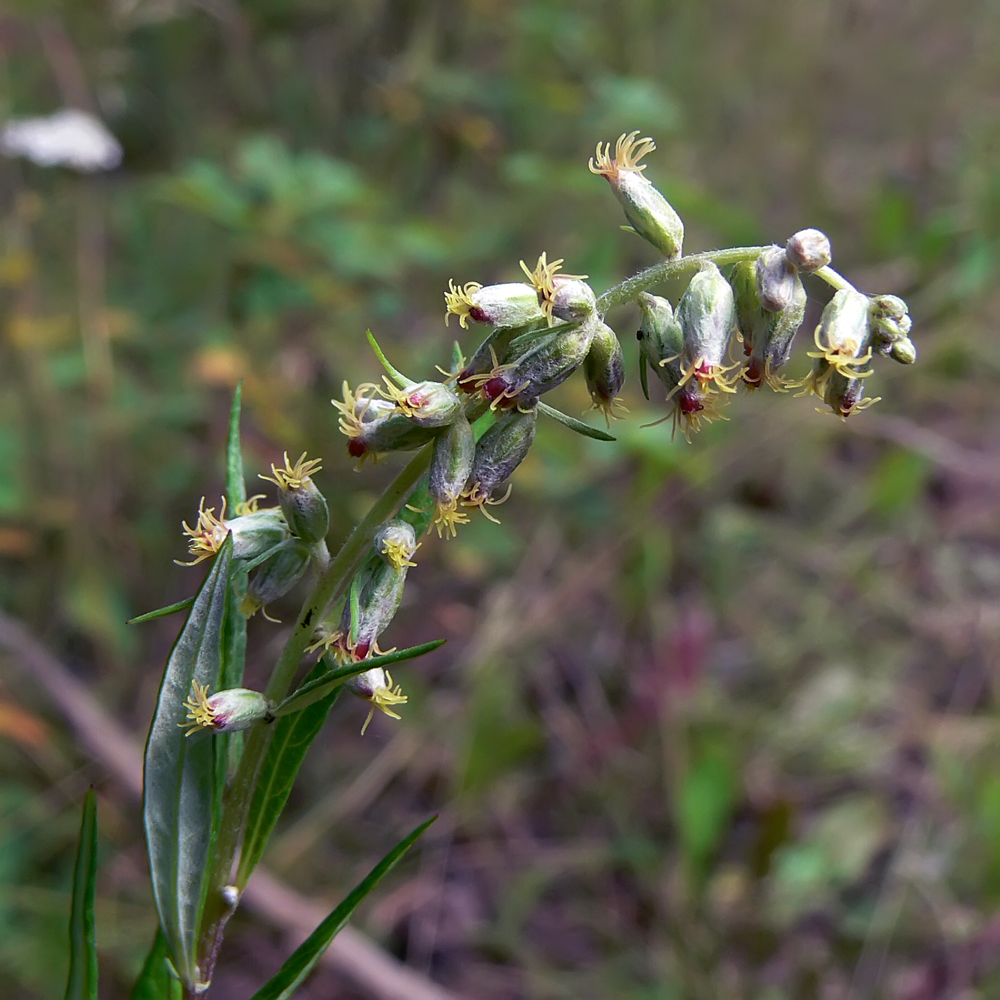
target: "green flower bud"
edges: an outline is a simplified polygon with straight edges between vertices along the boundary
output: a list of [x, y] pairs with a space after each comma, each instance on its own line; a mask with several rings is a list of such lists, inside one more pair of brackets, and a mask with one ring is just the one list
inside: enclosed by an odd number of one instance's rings
[[796, 233], [787, 241], [786, 250], [788, 261], [799, 270], [807, 273], [811, 273], [830, 264], [832, 257], [831, 244], [826, 235], [817, 229], [806, 229]]
[[714, 263], [707, 262], [692, 278], [678, 305], [676, 317], [683, 331], [684, 343], [682, 354], [685, 381], [696, 378], [703, 388], [712, 391], [735, 392], [730, 381], [724, 377], [729, 368], [725, 366], [731, 333], [735, 320], [735, 306], [733, 290]]
[[623, 208], [632, 230], [649, 242], [669, 259], [681, 257], [684, 232], [683, 223], [678, 214], [660, 192], [644, 176], [645, 165], [639, 165], [639, 161], [656, 147], [651, 138], [636, 139], [640, 132], [635, 131], [627, 135], [623, 133], [617, 141], [613, 159], [610, 144], [597, 143], [596, 158], [591, 158], [589, 165], [591, 172], [605, 177]]
[[864, 378], [856, 375], [852, 377], [845, 374], [840, 370], [831, 368], [830, 372], [825, 381], [823, 396], [824, 401], [835, 415], [844, 420], [853, 413], [860, 412], [879, 401], [880, 397], [864, 398]]
[[293, 539], [257, 569], [249, 580], [247, 591], [240, 602], [239, 609], [244, 618], [249, 618], [275, 600], [287, 593], [302, 577], [310, 562], [310, 545], [305, 539]]
[[375, 551], [398, 573], [404, 572], [404, 568], [415, 566], [412, 558], [418, 546], [413, 526], [399, 519], [393, 519], [384, 523], [376, 532], [373, 541]]
[[616, 404], [621, 407], [618, 395], [625, 381], [624, 360], [621, 345], [614, 331], [603, 322], [597, 322], [589, 349], [583, 364], [586, 381], [593, 403], [593, 407], [604, 414], [606, 421], [610, 426], [610, 418], [616, 415], [613, 408]]
[[869, 298], [853, 289], [839, 289], [824, 309], [814, 335], [817, 351], [807, 353], [816, 360], [812, 371], [803, 382], [805, 392], [825, 396], [821, 389], [833, 371], [848, 379], [867, 377], [871, 370], [862, 370], [872, 357], [872, 348], [870, 344]]
[[801, 286], [801, 282], [794, 267], [790, 265], [785, 253], [779, 247], [771, 247], [763, 251], [756, 261], [755, 270], [757, 292], [762, 307], [771, 312], [779, 312], [788, 306], [795, 293], [796, 285]]
[[387, 452], [419, 448], [434, 438], [438, 429], [422, 426], [398, 410], [396, 404], [373, 398], [372, 393], [379, 391], [377, 386], [367, 383], [359, 386], [356, 392], [351, 391], [348, 384], [343, 382], [344, 401], [330, 400], [340, 413], [339, 422], [340, 431], [348, 437], [348, 453], [353, 457], [363, 460], [370, 456], [376, 457]]
[[407, 703], [408, 699], [399, 685], [395, 685], [390, 673], [382, 668], [376, 667], [347, 679], [345, 684], [354, 694], [371, 703], [371, 708], [360, 733], [363, 736], [377, 708], [387, 716], [398, 721], [401, 717], [392, 709], [396, 706]]
[[[874, 349], [885, 355], [905, 363], [912, 363], [915, 359], [915, 347], [909, 341], [909, 347], [903, 346], [898, 353], [891, 350], [895, 344], [908, 339], [912, 324], [905, 301], [894, 295], [879, 295], [871, 298], [870, 303], [871, 337]], [[912, 359], [907, 360], [912, 353]]]
[[398, 569], [389, 562], [380, 558], [371, 561], [359, 574], [351, 590], [358, 592], [358, 620], [354, 623], [356, 630], [352, 631], [351, 600], [347, 601], [343, 610], [339, 629], [323, 643], [333, 649], [338, 659], [357, 662], [378, 651], [377, 640], [393, 619], [401, 601], [406, 579], [407, 564]]
[[667, 299], [643, 292], [637, 300], [642, 313], [642, 321], [638, 335], [640, 350], [640, 374], [645, 384], [647, 363], [668, 390], [667, 399], [671, 410], [662, 420], [671, 419], [674, 435], [679, 425], [689, 443], [691, 434], [700, 431], [702, 424], [725, 418], [719, 413], [719, 396], [710, 388], [705, 388], [698, 379], [687, 377], [682, 364], [684, 345], [683, 330]]
[[272, 464], [272, 476], [260, 475], [260, 478], [278, 485], [280, 508], [293, 534], [310, 543], [318, 542], [325, 537], [329, 529], [329, 513], [326, 500], [314, 484], [311, 475], [321, 469], [321, 459], [306, 460], [306, 452], [302, 453], [294, 466], [289, 462], [287, 451], [284, 455], [285, 465], [280, 469]]
[[181, 728], [187, 729], [186, 737], [201, 729], [209, 729], [215, 732], [229, 732], [249, 729], [255, 722], [272, 720], [271, 711], [273, 706], [262, 693], [243, 688], [227, 689], [208, 696], [208, 688], [194, 681], [192, 685], [192, 693], [184, 703], [184, 707], [188, 710], [187, 721], [179, 724]]
[[888, 356], [899, 363], [906, 364], [913, 364], [916, 360], [916, 353], [915, 344], [907, 336], [901, 339], [894, 341], [889, 349]]
[[436, 429], [450, 425], [462, 412], [462, 403], [458, 396], [445, 384], [432, 381], [422, 381], [401, 390], [386, 377], [386, 388], [382, 393], [393, 401], [398, 412], [404, 415], [419, 427]]
[[588, 276], [559, 274], [563, 262], [562, 258], [548, 264], [546, 253], [542, 253], [533, 272], [529, 269], [522, 259], [520, 265], [535, 289], [540, 301], [540, 306], [550, 325], [557, 319], [570, 322], [585, 320], [596, 313], [596, 296], [584, 279]]
[[439, 537], [456, 537], [458, 524], [468, 523], [468, 515], [459, 509], [458, 503], [472, 470], [476, 444], [472, 426], [463, 415], [439, 435], [435, 442], [428, 480], [428, 490], [434, 505], [435, 514], [433, 522]]
[[537, 421], [537, 409], [533, 407], [527, 410], [513, 409], [502, 414], [484, 434], [476, 445], [472, 468], [464, 495], [463, 506], [476, 507], [490, 520], [497, 521], [486, 509], [487, 505], [502, 503], [506, 498], [496, 500], [492, 498], [493, 492], [506, 481], [527, 455], [533, 442]]
[[461, 326], [466, 329], [469, 319], [498, 328], [520, 327], [544, 317], [534, 286], [519, 282], [484, 286], [472, 281], [461, 287], [449, 280], [449, 291], [445, 292], [446, 310], [446, 325], [452, 314], [458, 315]]
[[254, 559], [290, 536], [282, 511], [276, 508], [256, 510], [256, 498], [247, 508], [248, 512], [229, 520], [225, 519], [226, 500], [222, 500], [220, 518], [214, 516], [215, 507], [205, 509], [203, 496], [198, 511], [198, 519], [194, 528], [182, 521], [183, 532], [188, 538], [189, 552], [196, 558], [186, 563], [177, 561], [178, 565], [192, 566], [215, 555], [219, 550], [230, 532], [233, 536], [233, 557], [239, 559]]

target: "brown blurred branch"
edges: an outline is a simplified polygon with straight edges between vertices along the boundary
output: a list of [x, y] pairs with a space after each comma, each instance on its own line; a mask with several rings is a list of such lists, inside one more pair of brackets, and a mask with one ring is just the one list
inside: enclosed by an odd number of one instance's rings
[[[85, 750], [136, 799], [142, 796], [142, 758], [138, 741], [97, 703], [86, 687], [16, 619], [0, 612], [0, 647], [13, 654], [13, 661], [27, 677], [36, 680], [73, 728]], [[324, 963], [347, 976], [380, 1000], [460, 1000], [459, 996], [439, 986], [396, 960], [362, 933], [348, 926], [341, 931], [323, 957]], [[261, 867], [252, 878], [244, 894], [245, 905], [258, 916], [287, 933], [292, 944], [300, 943], [327, 915], [329, 908], [297, 893]]]

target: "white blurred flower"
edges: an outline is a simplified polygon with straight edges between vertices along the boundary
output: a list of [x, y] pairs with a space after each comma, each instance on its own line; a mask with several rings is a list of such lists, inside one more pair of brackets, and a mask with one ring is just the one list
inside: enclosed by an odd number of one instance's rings
[[23, 156], [40, 166], [64, 166], [82, 172], [93, 172], [114, 169], [122, 162], [123, 152], [121, 145], [101, 121], [92, 115], [76, 109], [64, 109], [49, 116], [8, 121], [0, 133], [0, 151], [8, 156]]

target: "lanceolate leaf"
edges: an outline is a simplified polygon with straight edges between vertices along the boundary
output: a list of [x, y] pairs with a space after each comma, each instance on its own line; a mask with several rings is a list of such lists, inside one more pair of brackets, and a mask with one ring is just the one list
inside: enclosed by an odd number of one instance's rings
[[434, 817], [420, 826], [388, 853], [369, 874], [317, 928], [309, 938], [291, 955], [278, 972], [251, 1000], [288, 1000], [307, 977], [335, 936], [346, 925], [356, 908], [376, 886], [392, 869], [433, 821]]
[[97, 1000], [98, 974], [94, 916], [97, 838], [96, 796], [92, 787], [85, 797], [79, 842], [74, 871], [70, 926], [70, 961], [65, 1000]]
[[617, 440], [613, 436], [578, 419], [568, 415], [557, 409], [539, 400], [537, 404], [539, 412], [553, 418], [581, 435], [602, 441], [611, 442]]
[[236, 506], [248, 498], [245, 484], [240, 437], [240, 421], [242, 390], [242, 381], [236, 386], [231, 410], [227, 443], [226, 492], [228, 503], [232, 511], [231, 517], [236, 515]]
[[[325, 692], [304, 710], [277, 720], [274, 724], [275, 729], [263, 763], [252, 800], [240, 860], [237, 884], [243, 887], [261, 858], [274, 827], [284, 807], [299, 769], [310, 744], [322, 727], [339, 693], [339, 687]], [[306, 678], [306, 684], [326, 671], [321, 661]]]
[[215, 832], [215, 817], [221, 792], [218, 756], [221, 750], [214, 735], [198, 731], [188, 738], [181, 726], [186, 720], [185, 700], [191, 695], [193, 681], [217, 690], [222, 668], [222, 645], [232, 550], [232, 538], [228, 537], [200, 589], [182, 631], [170, 655], [163, 678], [145, 752], [144, 793], [144, 819], [154, 894], [161, 925], [176, 970], [190, 988], [198, 982], [195, 950], [206, 888], [206, 869]]
[[170, 605], [148, 612], [127, 620], [126, 625], [135, 625], [162, 617], [168, 616], [188, 608], [193, 604], [194, 598], [190, 597]]
[[416, 384], [392, 366], [386, 357], [372, 334], [370, 330], [366, 331], [369, 343], [381, 363], [391, 378], [399, 384], [401, 388], [405, 389]]
[[158, 927], [153, 945], [149, 952], [130, 996], [130, 1000], [182, 1000], [181, 984], [170, 971], [169, 958], [166, 940]]

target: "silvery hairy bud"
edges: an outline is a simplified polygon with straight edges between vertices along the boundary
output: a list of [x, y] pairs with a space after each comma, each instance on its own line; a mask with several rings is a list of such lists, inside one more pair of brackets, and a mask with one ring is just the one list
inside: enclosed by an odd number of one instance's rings
[[629, 134], [622, 134], [617, 141], [613, 159], [610, 144], [597, 143], [596, 156], [590, 160], [589, 167], [592, 172], [605, 177], [623, 208], [632, 230], [650, 243], [669, 259], [680, 258], [685, 228], [678, 214], [664, 197], [643, 174], [645, 167], [638, 162], [657, 147], [651, 138], [636, 139], [640, 132], [635, 131]]
[[871, 297], [870, 304], [871, 336], [874, 348], [881, 354], [892, 358], [900, 363], [909, 364], [916, 360], [915, 346], [909, 338], [912, 323], [906, 302], [897, 296], [885, 294]]
[[398, 410], [396, 404], [374, 398], [374, 393], [379, 392], [378, 387], [370, 383], [360, 385], [353, 393], [345, 381], [343, 387], [344, 401], [330, 400], [340, 413], [339, 428], [348, 438], [348, 453], [353, 457], [362, 459], [388, 452], [418, 448], [434, 438], [437, 429], [421, 426]]
[[476, 444], [472, 426], [463, 415], [442, 432], [435, 441], [428, 480], [428, 490], [434, 506], [434, 525], [439, 537], [456, 537], [458, 524], [467, 523], [468, 515], [459, 509], [458, 503], [472, 470]]
[[472, 468], [466, 485], [463, 506], [478, 507], [487, 518], [496, 521], [485, 508], [504, 501], [492, 499], [493, 492], [505, 482], [526, 457], [533, 442], [537, 421], [537, 408], [533, 407], [525, 411], [516, 408], [502, 414], [484, 434], [476, 445]]
[[409, 700], [403, 693], [401, 687], [394, 684], [391, 674], [382, 668], [376, 667], [348, 678], [345, 684], [354, 694], [370, 703], [371, 708], [361, 731], [363, 736], [377, 708], [387, 716], [397, 720], [402, 718], [393, 710], [393, 706], [404, 704]]
[[190, 562], [177, 564], [190, 566], [212, 557], [218, 552], [230, 531], [233, 537], [233, 558], [253, 560], [289, 537], [289, 530], [281, 510], [277, 508], [256, 510], [256, 498], [247, 507], [247, 512], [229, 520], [225, 519], [226, 501], [222, 500], [220, 518], [214, 515], [215, 508], [204, 508], [204, 496], [200, 503], [196, 525], [192, 528], [186, 522], [182, 522], [183, 532], [188, 539], [189, 553], [195, 557]]
[[458, 287], [450, 279], [449, 291], [445, 292], [446, 310], [446, 325], [452, 314], [458, 315], [461, 326], [466, 329], [469, 319], [503, 329], [523, 326], [544, 317], [535, 288], [531, 285], [520, 282], [482, 286], [474, 281]]
[[606, 421], [610, 424], [610, 417], [615, 416], [613, 409], [616, 403], [620, 404], [617, 397], [625, 381], [624, 360], [621, 345], [614, 331], [603, 322], [597, 322], [589, 349], [583, 364], [586, 382], [594, 407], [604, 414]]
[[361, 571], [352, 588], [358, 595], [358, 617], [352, 628], [351, 600], [347, 601], [343, 610], [339, 630], [334, 636], [332, 645], [338, 649], [341, 657], [355, 661], [363, 660], [377, 650], [377, 639], [388, 626], [398, 610], [404, 589], [407, 569], [405, 564], [399, 569], [380, 558], [371, 562]]
[[512, 405], [529, 406], [541, 395], [553, 389], [571, 376], [584, 361], [590, 349], [594, 334], [600, 322], [595, 317], [589, 321], [574, 324], [565, 329], [557, 329], [540, 339], [514, 362], [499, 366], [487, 375], [478, 377], [484, 395], [494, 408]]
[[458, 396], [446, 385], [440, 382], [426, 381], [415, 383], [401, 389], [386, 379], [386, 389], [382, 392], [395, 403], [397, 412], [402, 414], [419, 427], [435, 429], [446, 426], [453, 422], [462, 411], [462, 403]]
[[797, 232], [787, 241], [786, 252], [789, 262], [799, 270], [807, 273], [811, 273], [830, 264], [832, 257], [831, 245], [827, 236], [819, 230], [810, 228]]
[[685, 380], [696, 378], [703, 388], [726, 392], [735, 392], [724, 375], [730, 336], [735, 320], [735, 306], [732, 288], [714, 263], [705, 263], [692, 278], [678, 305], [676, 317], [682, 328], [684, 340], [682, 355]]
[[596, 313], [596, 297], [592, 289], [585, 281], [586, 275], [575, 275], [559, 274], [563, 263], [562, 259], [548, 263], [546, 254], [542, 252], [532, 272], [522, 259], [520, 265], [535, 289], [538, 296], [540, 307], [552, 326], [556, 319], [571, 322], [586, 320]]
[[860, 412], [879, 401], [880, 397], [864, 398], [864, 377], [848, 376], [837, 370], [831, 370], [824, 387], [823, 400], [834, 414], [844, 420], [853, 413]]
[[637, 335], [640, 349], [640, 376], [645, 395], [648, 399], [646, 365], [650, 366], [663, 385], [668, 389], [667, 400], [672, 408], [665, 419], [671, 419], [674, 433], [679, 425], [686, 439], [690, 442], [690, 434], [700, 431], [702, 422], [711, 422], [718, 418], [718, 397], [714, 392], [703, 387], [697, 379], [686, 377], [682, 364], [684, 345], [683, 331], [668, 300], [648, 293], [642, 293], [637, 300], [642, 314], [642, 322]]
[[814, 335], [817, 350], [807, 353], [814, 361], [813, 369], [803, 382], [803, 394], [811, 392], [825, 397], [824, 385], [834, 371], [847, 380], [866, 377], [872, 371], [863, 369], [871, 358], [869, 311], [869, 298], [853, 289], [838, 289], [824, 309]]
[[801, 286], [801, 282], [794, 267], [790, 265], [785, 253], [779, 247], [771, 247], [763, 251], [758, 258], [755, 267], [756, 286], [759, 299], [763, 308], [772, 312], [779, 312], [788, 306], [795, 294], [796, 286]]
[[391, 566], [398, 572], [403, 572], [405, 567], [417, 565], [411, 561], [418, 546], [413, 526], [397, 518], [384, 522], [376, 532], [373, 541], [374, 550]]
[[285, 464], [282, 469], [272, 464], [272, 476], [260, 475], [260, 478], [278, 485], [280, 508], [292, 533], [307, 542], [314, 543], [324, 539], [329, 528], [329, 511], [325, 499], [313, 482], [311, 476], [321, 468], [321, 459], [306, 460], [306, 452], [302, 454], [294, 465], [289, 462], [287, 451], [284, 456]]
[[785, 307], [774, 312], [762, 305], [759, 292], [759, 270], [748, 262], [742, 262], [734, 267], [730, 280], [735, 299], [737, 324], [744, 341], [744, 350], [750, 359], [741, 377], [748, 388], [755, 389], [766, 383], [777, 391], [784, 391], [785, 385], [778, 373], [789, 359], [793, 340], [804, 318], [807, 301], [806, 292], [799, 277], [792, 271], [792, 290]]
[[271, 711], [273, 706], [262, 693], [243, 688], [226, 689], [209, 696], [207, 687], [194, 681], [192, 687], [192, 693], [184, 703], [184, 707], [188, 710], [187, 721], [178, 725], [188, 730], [185, 735], [189, 736], [201, 729], [209, 729], [215, 732], [229, 732], [249, 729], [255, 722], [272, 720]]
[[288, 592], [303, 576], [310, 562], [310, 547], [306, 539], [290, 539], [279, 551], [256, 570], [249, 581], [246, 593], [241, 600], [239, 609], [245, 618], [251, 618], [256, 612]]

